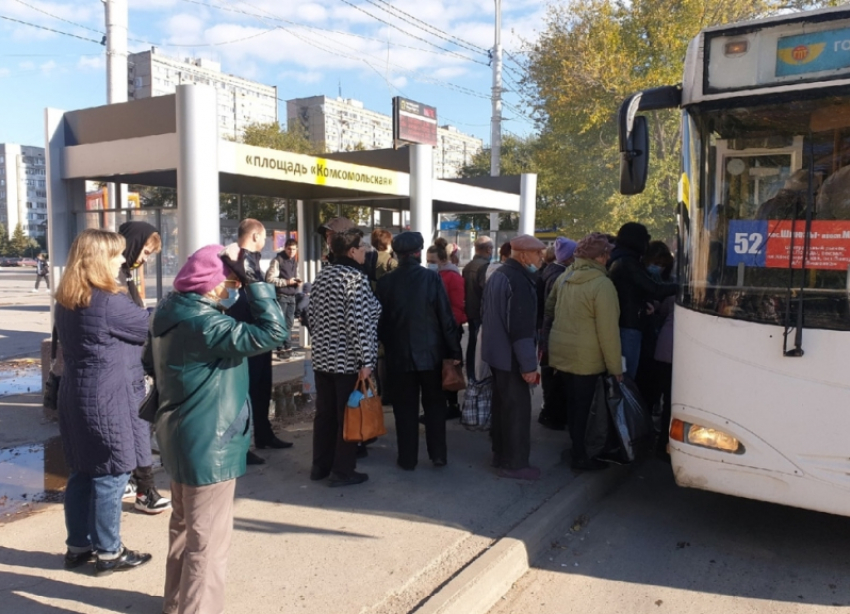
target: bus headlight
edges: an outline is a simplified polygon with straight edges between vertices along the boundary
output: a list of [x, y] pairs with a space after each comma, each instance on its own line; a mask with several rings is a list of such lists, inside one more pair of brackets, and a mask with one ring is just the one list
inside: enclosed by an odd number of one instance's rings
[[735, 454], [744, 454], [744, 446], [734, 437], [722, 431], [695, 424], [688, 423], [675, 419], [671, 422], [670, 435], [671, 439], [697, 446], [718, 450]]

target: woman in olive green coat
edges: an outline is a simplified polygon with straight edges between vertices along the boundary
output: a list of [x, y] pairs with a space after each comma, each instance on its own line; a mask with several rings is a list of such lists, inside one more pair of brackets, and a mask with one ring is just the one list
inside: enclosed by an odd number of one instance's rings
[[572, 468], [580, 470], [600, 469], [608, 465], [587, 457], [584, 441], [588, 418], [598, 377], [607, 374], [622, 378], [622, 364], [619, 331], [619, 304], [616, 289], [607, 275], [605, 264], [613, 247], [602, 233], [591, 233], [579, 242], [575, 252], [575, 262], [556, 281], [545, 307], [545, 318], [552, 323], [548, 339], [549, 364], [556, 370], [556, 380], [562, 388], [568, 407], [568, 422], [572, 446]]
[[247, 285], [246, 292], [254, 323], [238, 322], [224, 312], [236, 301], [238, 287], [249, 281], [237, 263], [238, 247], [234, 244], [226, 249], [214, 244], [195, 251], [174, 279], [175, 290], [160, 303], [153, 317], [144, 359], [146, 370], [155, 376], [159, 397], [156, 431], [163, 463], [172, 480], [172, 515], [169, 527], [169, 548], [166, 571], [164, 614], [195, 612], [216, 614], [224, 611], [224, 578], [233, 525], [233, 504], [236, 478], [245, 473], [250, 434], [250, 407], [246, 357], [269, 351], [281, 343], [287, 334], [284, 317], [277, 303], [274, 285], [260, 282]]

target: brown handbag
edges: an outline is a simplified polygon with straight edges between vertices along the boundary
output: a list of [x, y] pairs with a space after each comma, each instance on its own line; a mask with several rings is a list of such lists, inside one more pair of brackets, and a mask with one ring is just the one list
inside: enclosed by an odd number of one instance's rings
[[444, 359], [442, 365], [442, 390], [455, 392], [466, 389], [466, 383], [461, 364], [454, 364], [454, 360], [450, 359]]
[[[357, 407], [346, 406], [344, 415], [343, 440], [350, 442], [361, 442], [387, 433], [384, 423], [383, 407], [381, 399], [378, 394], [370, 377], [366, 380], [359, 380], [354, 388], [364, 394]], [[367, 386], [372, 395], [368, 397]]]

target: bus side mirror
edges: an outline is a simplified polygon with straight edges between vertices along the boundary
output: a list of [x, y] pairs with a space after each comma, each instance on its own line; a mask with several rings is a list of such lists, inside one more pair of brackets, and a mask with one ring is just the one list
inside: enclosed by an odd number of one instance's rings
[[620, 153], [620, 193], [624, 195], [634, 195], [643, 192], [647, 181], [649, 153], [649, 143], [647, 121], [645, 116], [633, 116], [633, 120], [627, 130], [625, 139], [621, 138], [622, 146]]

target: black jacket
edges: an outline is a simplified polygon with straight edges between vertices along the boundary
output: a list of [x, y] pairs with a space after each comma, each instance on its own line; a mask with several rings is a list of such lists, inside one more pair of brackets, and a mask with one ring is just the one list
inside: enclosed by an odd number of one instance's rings
[[468, 320], [481, 321], [481, 305], [483, 293], [483, 280], [479, 278], [479, 270], [486, 269], [490, 261], [487, 257], [476, 255], [471, 261], [464, 266], [462, 273], [465, 284], [465, 309]]
[[401, 260], [398, 268], [384, 275], [378, 280], [376, 293], [382, 305], [382, 313], [379, 325], [379, 338], [385, 347], [388, 369], [395, 372], [424, 371], [441, 369], [443, 359], [462, 360], [462, 354], [457, 327], [451, 311], [450, 303], [439, 274], [423, 267], [415, 259], [408, 257]]
[[620, 315], [619, 324], [620, 328], [637, 329], [643, 329], [642, 321], [646, 313], [646, 303], [654, 301], [659, 301], [676, 293], [678, 284], [674, 282], [668, 283], [660, 283], [655, 281], [641, 264], [639, 256], [635, 251], [622, 247], [618, 247], [612, 253], [612, 257], [609, 266], [609, 276], [617, 290], [620, 309]]

